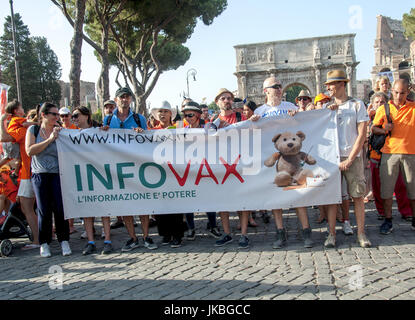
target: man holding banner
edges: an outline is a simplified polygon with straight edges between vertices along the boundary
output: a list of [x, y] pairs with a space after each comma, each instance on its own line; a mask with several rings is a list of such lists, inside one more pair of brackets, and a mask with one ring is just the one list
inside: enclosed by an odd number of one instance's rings
[[[141, 132], [147, 129], [145, 118], [139, 114], [136, 122], [137, 116], [129, 109], [132, 101], [132, 91], [127, 87], [117, 89], [115, 101], [117, 106], [112, 115], [107, 116], [104, 120], [104, 125], [103, 130], [108, 130], [108, 128], [119, 129], [132, 129], [137, 132]], [[123, 218], [125, 226], [130, 237], [130, 238], [122, 249], [123, 252], [127, 252], [139, 247], [139, 241], [135, 233], [134, 222], [134, 216], [124, 216]], [[157, 246], [149, 236], [149, 215], [140, 215], [140, 219], [142, 228], [143, 236], [144, 246], [150, 250], [157, 249]]]
[[[346, 180], [349, 194], [353, 198], [357, 225], [357, 240], [361, 247], [370, 247], [371, 245], [365, 234], [365, 213], [364, 198], [366, 190], [366, 186], [364, 172], [362, 151], [366, 136], [367, 126], [369, 119], [364, 103], [361, 101], [348, 96], [346, 90], [347, 83], [350, 81], [343, 70], [328, 71], [326, 84], [330, 96], [334, 101], [334, 103], [328, 103], [326, 107], [337, 112], [337, 123], [340, 155], [341, 161], [339, 167]], [[336, 205], [330, 205], [328, 214], [329, 230], [329, 234], [325, 244], [326, 247], [335, 247], [335, 243]]]
[[[251, 120], [256, 121], [261, 117], [276, 116], [281, 116], [294, 113], [298, 111], [298, 108], [293, 104], [282, 100], [282, 95], [283, 91], [281, 82], [275, 77], [268, 77], [263, 84], [263, 88], [266, 98], [267, 103], [255, 110], [255, 113]], [[276, 228], [276, 240], [273, 244], [273, 249], [279, 249], [285, 246], [287, 238], [286, 230], [284, 229], [283, 220], [283, 209], [273, 209], [272, 211], [274, 216]], [[313, 244], [311, 237], [311, 230], [308, 219], [306, 207], [296, 208], [296, 212], [302, 226], [303, 230], [302, 230], [304, 242], [304, 247], [311, 248]]]

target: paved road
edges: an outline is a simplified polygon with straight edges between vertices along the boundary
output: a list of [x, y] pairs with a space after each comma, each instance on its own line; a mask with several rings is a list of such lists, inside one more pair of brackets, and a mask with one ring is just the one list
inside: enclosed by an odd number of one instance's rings
[[[186, 243], [180, 248], [161, 247], [153, 252], [141, 247], [129, 253], [121, 253], [120, 249], [128, 237], [124, 228], [112, 231], [115, 253], [108, 256], [97, 254], [86, 256], [80, 254], [86, 241], [79, 239], [83, 225], [77, 224], [78, 232], [74, 234], [71, 240], [73, 255], [69, 257], [62, 257], [58, 243], [54, 241], [51, 246], [53, 257], [46, 259], [40, 257], [38, 250], [23, 251], [19, 248], [28, 241], [24, 239], [13, 239], [15, 248], [11, 256], [0, 259], [0, 299], [129, 299], [188, 299], [192, 300], [247, 299], [305, 299], [309, 300], [326, 299], [415, 299], [415, 232], [411, 230], [410, 223], [401, 219], [394, 206], [394, 231], [390, 236], [379, 235], [379, 224], [372, 202], [367, 207], [367, 225], [368, 235], [373, 244], [371, 249], [363, 249], [358, 246], [355, 236], [344, 236], [339, 223], [337, 227], [337, 239], [338, 245], [336, 249], [324, 249], [323, 244], [326, 234], [326, 225], [315, 224], [319, 211], [310, 208], [308, 212], [313, 230], [314, 248], [305, 250], [298, 235], [297, 219], [292, 211], [284, 216], [289, 236], [288, 246], [282, 250], [274, 250], [271, 246], [275, 236], [274, 221], [267, 225], [258, 219], [259, 228], [249, 228], [249, 234], [252, 244], [249, 250], [237, 249], [237, 235], [234, 242], [222, 248], [214, 248], [214, 239], [206, 235], [206, 214], [196, 215], [197, 237], [195, 241]], [[151, 231], [154, 240], [159, 244], [161, 240], [155, 227]], [[236, 232], [237, 219], [234, 215], [231, 220], [232, 227]], [[97, 240], [98, 249], [102, 248], [103, 240]], [[62, 279], [62, 288], [53, 278]], [[62, 275], [53, 272], [61, 269]], [[351, 214], [352, 226], [355, 220]]]

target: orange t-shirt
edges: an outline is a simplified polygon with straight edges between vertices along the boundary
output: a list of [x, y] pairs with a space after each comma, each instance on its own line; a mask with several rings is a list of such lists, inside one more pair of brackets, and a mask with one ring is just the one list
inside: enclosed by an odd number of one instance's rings
[[[238, 122], [237, 119], [236, 114], [234, 111], [231, 115], [227, 116], [225, 116], [219, 115], [219, 118], [224, 121], [225, 121], [230, 124], [233, 124]], [[243, 121], [247, 120], [247, 119], [244, 114], [241, 114], [241, 121]]]
[[11, 202], [15, 203], [18, 191], [18, 187], [13, 183], [10, 177], [6, 180], [8, 181], [5, 183], [0, 182], [0, 193], [5, 195]]
[[167, 127], [169, 128], [164, 128], [160, 125], [162, 124], [160, 124], [156, 126], [151, 129], [152, 130], [166, 129], [171, 128], [176, 126], [174, 125]]
[[79, 129], [77, 126], [72, 123], [71, 124], [69, 127], [70, 128], [66, 128], [64, 127], [62, 128], [69, 129]]
[[25, 180], [31, 178], [31, 158], [27, 154], [25, 148], [25, 140], [27, 128], [23, 127], [22, 123], [27, 121], [26, 118], [14, 116], [11, 120], [8, 127], [8, 132], [15, 140], [19, 144], [22, 163], [22, 166], [20, 172], [20, 178]]
[[[384, 146], [381, 150], [382, 153], [391, 154], [415, 154], [415, 103], [407, 101], [398, 111], [392, 101], [389, 101], [390, 109], [390, 115], [393, 125], [392, 135], [387, 137]], [[384, 106], [380, 106], [377, 111], [373, 123], [374, 126], [380, 126], [384, 127], [384, 124], [387, 123]]]

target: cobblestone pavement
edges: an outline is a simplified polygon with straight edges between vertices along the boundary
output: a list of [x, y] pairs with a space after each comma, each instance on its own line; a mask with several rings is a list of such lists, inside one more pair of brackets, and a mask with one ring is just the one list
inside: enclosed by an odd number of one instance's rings
[[[292, 210], [284, 217], [289, 237], [287, 247], [281, 250], [272, 249], [275, 233], [274, 219], [267, 225], [257, 216], [258, 228], [249, 228], [251, 247], [247, 250], [238, 249], [237, 215], [231, 213], [231, 225], [236, 233], [234, 242], [224, 247], [214, 247], [214, 239], [208, 236], [205, 229], [207, 220], [205, 214], [196, 214], [197, 237], [195, 241], [186, 241], [181, 248], [161, 247], [156, 227], [151, 229], [152, 237], [159, 246], [157, 250], [151, 251], [142, 247], [128, 253], [121, 253], [121, 247], [128, 238], [125, 228], [112, 230], [115, 253], [105, 256], [98, 254], [83, 256], [81, 252], [86, 241], [79, 238], [84, 227], [77, 222], [77, 232], [71, 237], [72, 257], [62, 257], [59, 245], [55, 240], [51, 246], [52, 258], [40, 258], [38, 250], [23, 251], [19, 249], [29, 240], [25, 239], [12, 239], [15, 248], [9, 257], [0, 258], [0, 299], [129, 299], [184, 299], [188, 300], [251, 299], [279, 300], [302, 299], [415, 299], [415, 232], [411, 230], [410, 222], [404, 221], [397, 212], [394, 204], [394, 233], [384, 236], [379, 234], [380, 222], [377, 218], [373, 203], [367, 206], [367, 234], [373, 245], [371, 249], [361, 249], [356, 242], [356, 236], [343, 236], [340, 223], [337, 227], [337, 249], [324, 249], [323, 244], [326, 234], [326, 224], [316, 224], [318, 210], [309, 208], [308, 212], [313, 231], [314, 249], [305, 249], [299, 235], [296, 215]], [[49, 285], [56, 285], [52, 278], [58, 275], [52, 271], [62, 269], [62, 288], [51, 289]], [[98, 253], [102, 247], [104, 240], [97, 240]], [[356, 222], [351, 214], [352, 226]], [[101, 225], [97, 222], [97, 232]], [[135, 230], [140, 233], [140, 226]], [[360, 282], [358, 275], [363, 275]]]

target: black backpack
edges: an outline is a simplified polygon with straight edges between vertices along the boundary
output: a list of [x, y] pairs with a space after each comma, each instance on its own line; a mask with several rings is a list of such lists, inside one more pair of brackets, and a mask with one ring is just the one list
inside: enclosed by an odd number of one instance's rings
[[[135, 121], [138, 126], [138, 127], [142, 128], [140, 119], [138, 114], [137, 113], [133, 113], [133, 117]], [[108, 116], [107, 120], [105, 124], [105, 125], [109, 126], [110, 123], [112, 119], [113, 115], [112, 113], [110, 116]]]
[[[371, 148], [371, 150], [373, 150], [380, 155], [382, 154], [380, 150], [382, 149], [385, 143], [386, 139], [386, 137], [391, 135], [391, 133], [377, 135], [372, 132], [369, 137], [368, 142], [368, 144], [370, 147], [368, 151], [369, 153]], [[392, 121], [390, 115], [390, 107], [388, 102], [386, 102], [384, 106], [385, 110], [385, 114], [387, 118], [388, 123], [392, 123]]]

